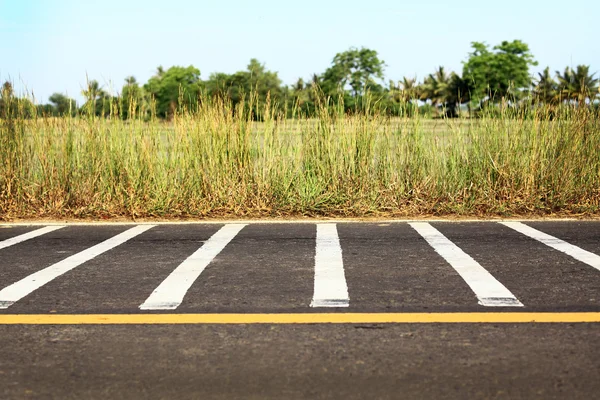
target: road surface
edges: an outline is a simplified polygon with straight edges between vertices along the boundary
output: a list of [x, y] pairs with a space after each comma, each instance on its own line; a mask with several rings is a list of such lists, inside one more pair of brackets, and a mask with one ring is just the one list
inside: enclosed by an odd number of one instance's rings
[[600, 397], [600, 221], [522, 222], [398, 222], [338, 223], [332, 222], [309, 223], [147, 224], [65, 225], [0, 225], [0, 399], [40, 398], [257, 398], [289, 399], [298, 398], [399, 398], [588, 399]]

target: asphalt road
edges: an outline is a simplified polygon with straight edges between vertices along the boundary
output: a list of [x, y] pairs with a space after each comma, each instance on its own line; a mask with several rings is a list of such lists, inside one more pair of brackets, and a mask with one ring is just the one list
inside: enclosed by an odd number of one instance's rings
[[[70, 225], [42, 232], [42, 226], [0, 226], [0, 399], [41, 398], [78, 399], [113, 398], [207, 399], [211, 398], [454, 399], [587, 399], [600, 398], [600, 323], [528, 323], [460, 322], [462, 313], [506, 313], [543, 313], [557, 318], [579, 312], [600, 313], [600, 221], [528, 222], [511, 226], [495, 222], [366, 223], [188, 224], [141, 225]], [[362, 316], [414, 313], [417, 319], [430, 313], [457, 315], [455, 323], [348, 323], [250, 324], [244, 315], [282, 314], [305, 319], [324, 314], [357, 313]], [[51, 317], [113, 315], [119, 318], [209, 314], [237, 314], [241, 320], [226, 324], [53, 324]], [[43, 324], [19, 324], [18, 319], [33, 315], [51, 319]]]

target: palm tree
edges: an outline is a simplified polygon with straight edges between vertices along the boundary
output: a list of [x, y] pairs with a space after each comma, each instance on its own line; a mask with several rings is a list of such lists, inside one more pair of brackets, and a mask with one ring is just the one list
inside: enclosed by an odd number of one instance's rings
[[[449, 91], [452, 75], [446, 72], [443, 66], [440, 66], [434, 73], [428, 75], [420, 86], [418, 91], [419, 93], [419, 98], [424, 101], [430, 100], [432, 105], [437, 109], [440, 107], [445, 108], [447, 103], [451, 102], [449, 96]], [[457, 105], [455, 101], [453, 106]]]
[[458, 117], [458, 111], [457, 109], [461, 104], [470, 100], [470, 94], [472, 89], [468, 81], [464, 79], [456, 73], [452, 72], [448, 81], [446, 88], [445, 99], [446, 105], [446, 117]]
[[550, 69], [548, 66], [542, 73], [538, 73], [538, 78], [534, 84], [534, 88], [533, 93], [535, 99], [539, 102], [546, 104], [552, 104], [556, 102], [558, 98], [558, 85], [557, 83], [550, 74]]
[[424, 78], [423, 82], [419, 84], [417, 89], [418, 97], [422, 101], [426, 102], [430, 99], [433, 103], [432, 99], [433, 95], [433, 83], [430, 81], [433, 80], [428, 76]]
[[416, 78], [410, 78], [404, 77], [400, 84], [401, 88], [401, 95], [404, 101], [408, 101], [416, 99], [418, 96], [417, 89], [418, 87]]
[[431, 100], [432, 104], [436, 107], [445, 105], [447, 101], [447, 91], [450, 79], [450, 75], [447, 74], [444, 67], [440, 66], [433, 74], [429, 74], [427, 78], [424, 80], [421, 91], [421, 100]]
[[102, 89], [99, 84], [96, 80], [92, 80], [87, 82], [87, 88], [82, 90], [82, 95], [86, 98], [86, 102], [95, 102], [99, 98], [105, 97], [105, 93]]
[[86, 101], [82, 107], [82, 110], [89, 115], [101, 115], [111, 110], [109, 104], [106, 104], [109, 98], [104, 90], [100, 87], [99, 83], [95, 80], [87, 81], [87, 88], [83, 89], [81, 93], [86, 99]]
[[137, 81], [135, 77], [133, 76], [129, 76], [125, 78], [125, 81], [128, 86], [131, 86], [137, 84]]
[[585, 103], [586, 99], [594, 100], [598, 93], [598, 86], [599, 80], [594, 77], [595, 73], [590, 75], [589, 72], [589, 66], [579, 64], [575, 70], [567, 66], [562, 74], [558, 70], [557, 73], [559, 94], [561, 99], [573, 100], [578, 103]]
[[389, 96], [392, 101], [397, 103], [401, 101], [401, 94], [400, 85], [399, 81], [398, 84], [391, 79], [389, 81]]
[[396, 83], [394, 81], [390, 80], [389, 84], [390, 96], [392, 100], [397, 103], [405, 103], [419, 98], [419, 92], [418, 94], [419, 84], [418, 86], [416, 78], [411, 78], [403, 77], [403, 80]]

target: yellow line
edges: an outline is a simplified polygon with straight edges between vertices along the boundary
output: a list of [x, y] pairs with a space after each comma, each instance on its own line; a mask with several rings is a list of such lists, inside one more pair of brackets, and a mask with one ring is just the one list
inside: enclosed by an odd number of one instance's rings
[[495, 312], [479, 313], [472, 313], [309, 313], [279, 314], [18, 314], [0, 314], [0, 325], [16, 325], [20, 324], [35, 325], [67, 325], [84, 324], [88, 325], [137, 324], [405, 324], [428, 323], [600, 323], [600, 312], [573, 312], [543, 313], [509, 312], [505, 313]]

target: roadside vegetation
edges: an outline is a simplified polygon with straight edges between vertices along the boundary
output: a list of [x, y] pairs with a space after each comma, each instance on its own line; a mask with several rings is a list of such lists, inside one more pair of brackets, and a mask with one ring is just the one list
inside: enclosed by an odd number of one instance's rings
[[439, 69], [419, 83], [409, 77], [385, 88], [375, 80], [383, 78], [383, 63], [374, 51], [353, 49], [335, 56], [330, 68], [307, 85], [302, 82], [283, 90], [276, 75], [254, 60], [245, 73], [217, 74], [202, 82], [194, 67], [162, 69], [143, 87], [130, 77], [119, 96], [108, 96], [96, 81], [90, 81], [83, 94], [88, 100], [80, 107], [63, 95], [50, 96], [51, 105], [36, 105], [30, 97], [16, 97], [9, 82], [3, 85], [0, 100], [0, 218], [176, 218], [323, 216], [362, 217], [418, 217], [430, 215], [485, 216], [548, 215], [600, 215], [600, 112], [597, 104], [598, 81], [586, 66], [564, 70], [555, 81], [548, 68], [533, 81], [527, 72], [534, 62], [526, 45], [516, 40], [491, 48], [475, 42], [461, 76]]

